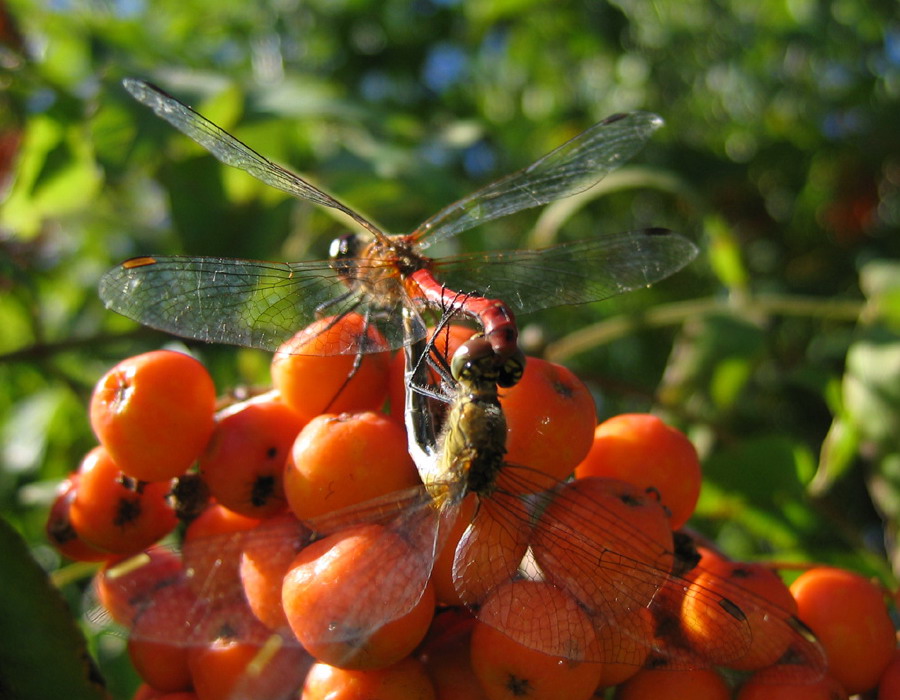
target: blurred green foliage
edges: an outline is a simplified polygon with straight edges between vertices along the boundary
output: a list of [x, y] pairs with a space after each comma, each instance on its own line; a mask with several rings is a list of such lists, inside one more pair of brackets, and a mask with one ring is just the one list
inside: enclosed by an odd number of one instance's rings
[[[582, 198], [549, 206], [539, 217], [512, 217], [461, 237], [462, 249], [517, 247], [647, 225], [671, 227], [695, 238], [705, 249], [698, 263], [657, 287], [602, 304], [550, 311], [523, 319], [531, 351], [571, 364], [595, 391], [601, 417], [628, 410], [655, 410], [691, 435], [704, 457], [708, 480], [694, 524], [738, 556], [836, 562], [893, 582], [900, 494], [900, 236], [900, 28], [894, 2], [779, 0], [550, 2], [546, 0], [272, 0], [254, 3], [201, 0], [12, 0], [0, 21], [0, 294], [0, 507], [48, 571], [64, 566], [43, 540], [42, 525], [54, 486], [94, 443], [84, 410], [94, 380], [117, 359], [175, 341], [106, 312], [95, 295], [98, 277], [119, 260], [141, 253], [179, 253], [294, 260], [321, 256], [346, 223], [225, 167], [128, 98], [119, 81], [128, 75], [154, 80], [274, 161], [289, 165], [392, 231], [403, 231], [490, 179], [522, 166], [610, 113], [640, 108], [660, 113], [668, 124], [633, 162]], [[191, 346], [212, 369], [220, 390], [267, 382], [266, 356], [251, 350]], [[108, 642], [91, 640], [105, 664]]]

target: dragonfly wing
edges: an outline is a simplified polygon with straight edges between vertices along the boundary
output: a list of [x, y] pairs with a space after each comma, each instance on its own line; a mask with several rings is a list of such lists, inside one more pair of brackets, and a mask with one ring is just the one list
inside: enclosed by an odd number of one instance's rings
[[[220, 258], [160, 257], [134, 258], [104, 274], [100, 282], [99, 295], [108, 308], [150, 327], [201, 341], [227, 343], [273, 351], [298, 331], [322, 316], [336, 316], [352, 311], [367, 313], [366, 298], [360, 289], [349, 289], [326, 261], [303, 263], [281, 263]], [[359, 350], [358, 337], [336, 339], [322, 347], [311, 345], [307, 354], [356, 354]], [[402, 332], [394, 331], [389, 342], [402, 343]], [[388, 348], [368, 346], [364, 352], [382, 351]]]
[[316, 535], [345, 532], [362, 527], [377, 526], [381, 528], [376, 538], [366, 549], [355, 556], [352, 563], [334, 583], [332, 590], [313, 614], [323, 622], [316, 643], [347, 645], [349, 650], [388, 623], [410, 612], [420, 601], [430, 579], [433, 565], [447, 529], [455, 518], [456, 506], [438, 507], [423, 486], [417, 486], [308, 522]]
[[[277, 516], [262, 523], [254, 530], [212, 535], [190, 541], [180, 553], [171, 547], [155, 546], [139, 554], [106, 567], [98, 574], [87, 604], [87, 616], [91, 624], [112, 633], [127, 633], [132, 639], [190, 648], [201, 654], [205, 648], [234, 641], [259, 648], [253, 662], [237, 682], [231, 696], [275, 700], [295, 696], [314, 660], [302, 647], [282, 620], [273, 620], [270, 613], [281, 607], [280, 577], [271, 573], [281, 567], [286, 568], [308, 540], [309, 533], [300, 522], [288, 516]], [[271, 574], [269, 587], [259, 585], [266, 573]], [[254, 591], [252, 603], [245, 590]], [[256, 581], [245, 589], [246, 582]]]
[[[701, 570], [694, 561], [687, 567], [681, 547], [661, 548], [659, 540], [610, 509], [602, 499], [561, 485], [546, 488], [552, 480], [538, 471], [506, 464], [503, 475], [512, 492], [499, 489], [482, 501], [479, 512], [457, 547], [453, 573], [458, 593], [479, 619], [534, 650], [573, 659], [681, 669], [717, 666], [744, 669], [748, 659], [765, 658], [784, 663], [784, 677], [789, 679], [799, 666], [813, 677], [825, 673], [825, 659], [820, 645], [791, 612], [753, 593], [734, 579], [723, 579], [706, 571], [707, 586], [694, 581]], [[522, 615], [522, 582], [529, 582], [541, 601], [541, 615]], [[685, 627], [700, 620], [711, 632], [704, 647], [684, 634]]]
[[[328, 583], [327, 594], [318, 607], [324, 623], [311, 640], [323, 644], [357, 644], [392, 620], [406, 614], [419, 602], [428, 584], [435, 556], [457, 511], [454, 505], [437, 508], [422, 486], [389, 494], [303, 523], [287, 514], [271, 518], [250, 530], [198, 537], [185, 543], [180, 552], [171, 547], [155, 547], [98, 575], [94, 598], [104, 609], [89, 612], [95, 625], [117, 623], [135, 639], [186, 647], [203, 647], [225, 635], [238, 641], [260, 647], [271, 682], [279, 688], [301, 683], [303, 676], [285, 672], [281, 660], [294, 660], [291, 667], [304, 672], [309, 659], [289, 626], [282, 604], [282, 582], [297, 554], [330, 536], [374, 525], [381, 529], [369, 548], [345, 567], [341, 579]], [[240, 697], [280, 698], [285, 696], [259, 692]], [[249, 687], [260, 687], [250, 679], [241, 679]]]
[[380, 230], [360, 215], [295, 174], [270, 161], [204, 117], [154, 85], [140, 80], [128, 78], [122, 81], [125, 89], [139, 102], [150, 108], [153, 112], [202, 146], [220, 161], [246, 172], [264, 183], [297, 197], [343, 212], [377, 236], [383, 236]]
[[699, 249], [688, 239], [664, 229], [643, 229], [574, 242], [543, 249], [476, 253], [438, 260], [435, 265], [436, 274], [444, 285], [455, 291], [501, 299], [516, 311], [522, 313], [560, 305], [598, 301], [632, 290], [648, 286], [669, 276], [684, 267], [696, 257]]
[[653, 132], [664, 124], [659, 116], [645, 111], [614, 115], [596, 124], [524, 169], [498, 180], [446, 207], [419, 226], [412, 235], [423, 239], [420, 244], [423, 249], [434, 242], [448, 238], [488, 221], [567, 197], [590, 188], [637, 153]]

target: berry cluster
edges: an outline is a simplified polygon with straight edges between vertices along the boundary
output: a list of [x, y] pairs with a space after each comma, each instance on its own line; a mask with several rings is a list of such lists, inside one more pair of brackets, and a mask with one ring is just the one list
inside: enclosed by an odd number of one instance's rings
[[[322, 698], [570, 698], [600, 697], [608, 687], [621, 700], [649, 698], [838, 698], [879, 688], [880, 697], [897, 697], [900, 675], [894, 630], [881, 590], [863, 577], [836, 568], [811, 568], [788, 588], [771, 568], [729, 560], [681, 532], [697, 501], [701, 476], [697, 453], [685, 436], [650, 415], [622, 415], [597, 426], [592, 397], [566, 368], [530, 358], [522, 381], [501, 396], [508, 432], [506, 461], [491, 497], [468, 496], [455, 508], [443, 508], [425, 493], [408, 450], [403, 420], [404, 355], [298, 355], [309, 339], [374, 333], [353, 314], [300, 332], [272, 361], [273, 391], [221, 408], [206, 368], [186, 354], [159, 350], [125, 360], [100, 379], [91, 402], [91, 421], [100, 444], [62, 486], [48, 522], [49, 537], [68, 558], [104, 562], [96, 581], [97, 596], [110, 617], [129, 629], [128, 652], [144, 682], [135, 699]], [[435, 346], [448, 358], [472, 331], [452, 325]]]

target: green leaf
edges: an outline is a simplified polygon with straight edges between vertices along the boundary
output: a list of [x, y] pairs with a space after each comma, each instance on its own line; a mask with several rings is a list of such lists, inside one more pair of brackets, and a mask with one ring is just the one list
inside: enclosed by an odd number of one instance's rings
[[865, 265], [860, 272], [860, 286], [875, 311], [876, 316], [896, 324], [900, 324], [900, 263], [890, 260], [875, 260]]
[[747, 440], [732, 448], [717, 452], [704, 462], [704, 483], [696, 513], [699, 517], [725, 521], [740, 528], [757, 540], [769, 542], [777, 550], [803, 551], [806, 538], [817, 531], [822, 524], [806, 502], [806, 484], [814, 472], [814, 460], [809, 448], [786, 435], [769, 435], [763, 437]]
[[714, 367], [710, 383], [710, 395], [715, 405], [723, 407], [733, 405], [738, 399], [743, 388], [752, 374], [752, 366], [746, 358], [730, 357], [724, 359]]
[[741, 251], [735, 234], [725, 219], [719, 216], [708, 216], [704, 221], [704, 229], [709, 241], [708, 254], [711, 268], [723, 285], [730, 289], [742, 290], [747, 287], [749, 276], [743, 262]]
[[900, 291], [900, 262], [884, 259], [880, 259], [868, 263], [861, 268], [860, 275], [860, 287], [868, 299], [872, 300], [887, 293]]
[[66, 127], [47, 114], [33, 117], [28, 125], [21, 152], [17, 177], [8, 200], [0, 211], [0, 224], [29, 237], [37, 233], [45, 219], [89, 209], [102, 181], [101, 173], [95, 165], [88, 128], [81, 126]]
[[51, 586], [45, 573], [31, 556], [23, 540], [4, 518], [0, 518], [0, 568], [4, 572], [0, 578], [0, 628], [5, 632], [0, 637], [0, 696], [17, 700], [46, 700], [50, 698], [65, 698], [69, 700], [99, 700], [108, 697], [86, 649], [85, 641], [58, 591]]
[[882, 327], [876, 327], [867, 331], [864, 337], [852, 345], [848, 352], [843, 387], [844, 404], [847, 415], [863, 438], [877, 443], [892, 451], [896, 451], [897, 437], [900, 432], [900, 336]]
[[810, 485], [810, 493], [814, 495], [820, 495], [829, 491], [836, 482], [847, 474], [855, 462], [860, 443], [859, 432], [851, 422], [842, 417], [835, 417], [821, 447], [818, 469], [814, 478]]
[[37, 469], [43, 460], [50, 432], [49, 428], [65, 397], [65, 391], [61, 388], [44, 389], [19, 402], [15, 407], [2, 429], [3, 442], [2, 455], [2, 463], [5, 470], [12, 472], [31, 472]]
[[722, 314], [711, 314], [690, 320], [686, 323], [679, 351], [675, 355], [670, 371], [678, 376], [684, 384], [695, 387], [693, 400], [696, 404], [706, 397], [705, 411], [719, 413], [736, 406], [754, 370], [765, 350], [763, 333], [759, 327], [734, 316]]

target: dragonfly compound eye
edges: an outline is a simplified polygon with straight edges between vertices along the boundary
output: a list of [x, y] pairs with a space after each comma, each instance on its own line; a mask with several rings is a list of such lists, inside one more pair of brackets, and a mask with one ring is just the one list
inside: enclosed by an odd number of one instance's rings
[[497, 381], [497, 371], [494, 352], [488, 340], [481, 336], [475, 336], [460, 346], [455, 352], [451, 361], [451, 375], [458, 381]]
[[521, 350], [517, 349], [516, 353], [506, 359], [498, 369], [498, 375], [497, 384], [503, 388], [509, 388], [515, 386], [522, 378], [525, 368], [525, 357]]
[[363, 247], [363, 242], [360, 236], [355, 233], [347, 233], [333, 239], [329, 247], [329, 258], [332, 264], [332, 268], [339, 274], [346, 274], [351, 273], [353, 266], [350, 261], [358, 257]]
[[337, 237], [331, 243], [329, 249], [329, 257], [333, 260], [337, 260], [349, 258], [357, 256], [361, 248], [362, 243], [358, 234], [352, 233], [347, 233]]

